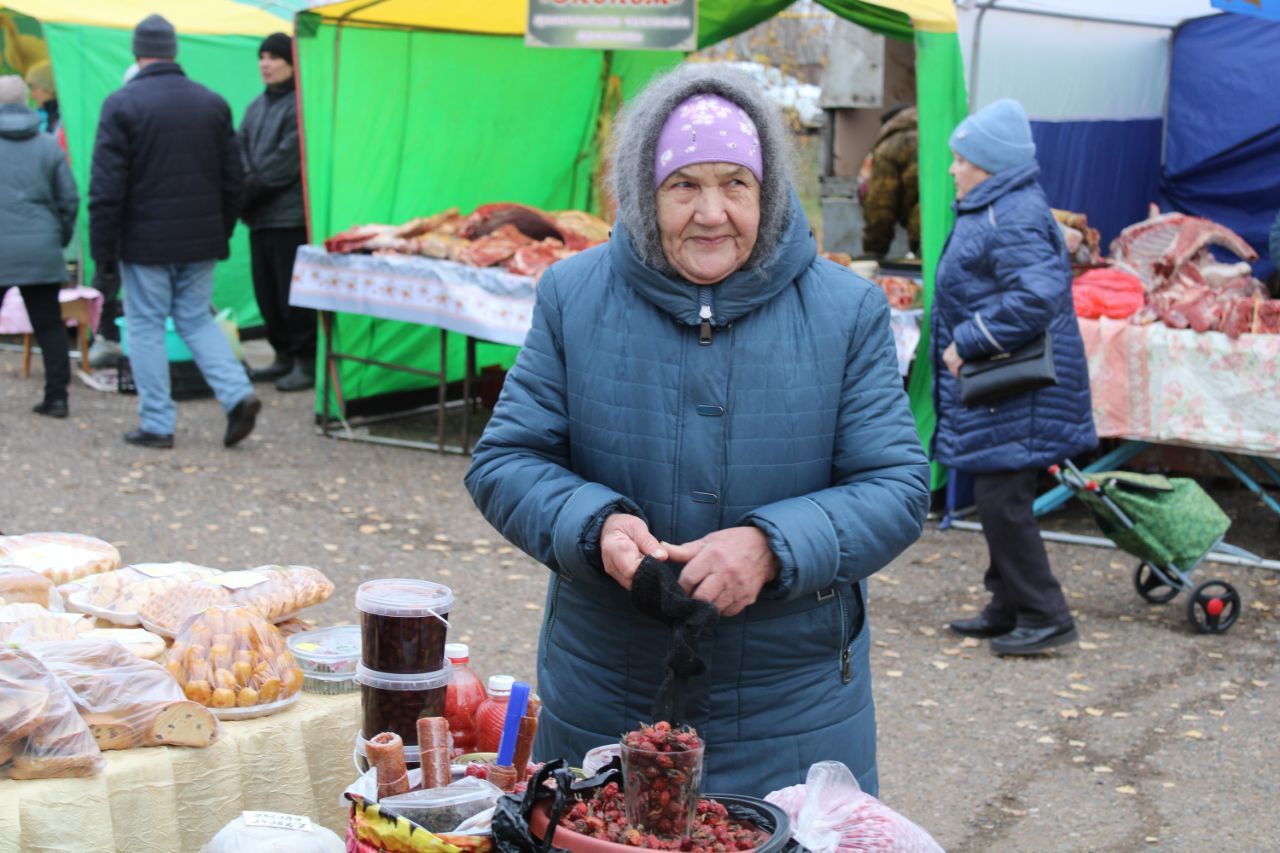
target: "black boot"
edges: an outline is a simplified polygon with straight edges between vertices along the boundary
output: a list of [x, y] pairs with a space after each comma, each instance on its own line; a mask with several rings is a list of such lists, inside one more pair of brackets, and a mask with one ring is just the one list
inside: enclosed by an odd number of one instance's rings
[[250, 377], [253, 382], [273, 382], [289, 374], [294, 369], [294, 359], [287, 355], [277, 355], [272, 364], [264, 368], [255, 368], [250, 370]]
[[124, 435], [124, 440], [127, 444], [155, 449], [171, 449], [174, 445], [174, 439], [172, 434], [166, 435], [152, 433], [141, 429], [134, 429]]
[[1042, 653], [1054, 647], [1073, 642], [1077, 639], [1077, 633], [1072, 620], [1058, 625], [1036, 628], [1019, 627], [1008, 633], [992, 640], [991, 645], [992, 652], [999, 655], [1030, 655]]
[[32, 411], [38, 414], [58, 419], [64, 419], [68, 417], [69, 413], [68, 401], [64, 399], [47, 400], [33, 406]]
[[314, 372], [304, 367], [302, 363], [295, 363], [293, 369], [285, 376], [277, 380], [275, 384], [276, 389], [282, 392], [289, 392], [300, 391], [314, 388], [315, 382]]
[[250, 434], [254, 428], [257, 415], [261, 409], [261, 402], [252, 392], [239, 402], [227, 415], [228, 420], [227, 427], [224, 437], [224, 446], [229, 448], [240, 442]]

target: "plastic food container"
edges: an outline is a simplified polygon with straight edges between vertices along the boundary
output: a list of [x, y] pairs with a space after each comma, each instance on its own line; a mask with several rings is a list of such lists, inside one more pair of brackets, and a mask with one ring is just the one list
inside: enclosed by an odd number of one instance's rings
[[356, 593], [356, 605], [361, 614], [362, 662], [371, 670], [384, 673], [428, 673], [440, 670], [446, 663], [444, 651], [449, 616], [454, 600], [453, 592], [449, 587], [429, 581], [409, 579], [380, 579], [361, 584]]
[[417, 720], [424, 717], [443, 717], [448, 686], [452, 673], [450, 664], [446, 660], [442, 669], [431, 672], [412, 674], [390, 673], [374, 671], [361, 664], [357, 668], [355, 679], [362, 692], [362, 732], [392, 732], [400, 736], [406, 746], [413, 745], [416, 751], [418, 741]]
[[303, 689], [308, 692], [331, 695], [355, 692], [359, 687], [353, 678], [360, 661], [360, 627], [353, 625], [344, 625], [290, 635], [286, 641], [304, 675]]

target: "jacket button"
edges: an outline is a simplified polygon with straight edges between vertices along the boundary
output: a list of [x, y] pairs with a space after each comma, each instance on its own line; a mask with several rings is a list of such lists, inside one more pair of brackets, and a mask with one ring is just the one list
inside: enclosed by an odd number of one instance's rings
[[714, 493], [698, 491], [694, 491], [691, 495], [693, 501], [695, 502], [709, 504], [714, 504], [718, 503], [718, 496]]
[[703, 404], [696, 406], [697, 415], [712, 417], [719, 417], [724, 415], [725, 411], [724, 407], [718, 405], [708, 404]]

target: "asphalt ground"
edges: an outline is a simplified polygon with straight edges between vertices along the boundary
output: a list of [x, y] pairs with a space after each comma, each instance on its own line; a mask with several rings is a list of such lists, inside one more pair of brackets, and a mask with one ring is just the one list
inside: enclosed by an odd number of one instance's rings
[[[1280, 849], [1280, 574], [1259, 569], [1205, 565], [1194, 578], [1224, 577], [1244, 598], [1241, 619], [1225, 636], [1193, 635], [1184, 615], [1184, 596], [1157, 608], [1143, 603], [1131, 586], [1134, 559], [1117, 551], [1050, 543], [1049, 552], [1075, 613], [1082, 641], [1064, 651], [1036, 659], [993, 658], [983, 642], [965, 641], [946, 630], [948, 619], [977, 613], [986, 599], [980, 585], [986, 551], [980, 534], [938, 530], [932, 524], [919, 542], [871, 580], [874, 691], [878, 707], [881, 798], [926, 828], [949, 851]], [[483, 677], [500, 671], [531, 679], [547, 571], [506, 543], [480, 517], [462, 486], [466, 457], [321, 438], [314, 431], [311, 394], [285, 395], [259, 385], [264, 405], [258, 428], [242, 446], [229, 451], [220, 446], [226, 419], [212, 400], [181, 402], [174, 451], [127, 447], [120, 436], [136, 424], [135, 397], [95, 392], [73, 381], [70, 420], [55, 422], [30, 413], [42, 383], [38, 359], [31, 379], [19, 378], [20, 356], [4, 351], [0, 361], [0, 531], [66, 530], [95, 535], [117, 544], [126, 561], [186, 560], [231, 569], [270, 563], [308, 564], [323, 570], [338, 586], [332, 600], [303, 614], [323, 625], [355, 620], [354, 591], [361, 581], [379, 577], [421, 577], [447, 583], [458, 597], [450, 638], [471, 643], [474, 665]], [[1237, 531], [1268, 557], [1280, 555], [1276, 518], [1249, 501], [1232, 498]], [[1055, 518], [1051, 525], [1096, 535], [1083, 512]], [[265, 364], [259, 344], [250, 358]]]

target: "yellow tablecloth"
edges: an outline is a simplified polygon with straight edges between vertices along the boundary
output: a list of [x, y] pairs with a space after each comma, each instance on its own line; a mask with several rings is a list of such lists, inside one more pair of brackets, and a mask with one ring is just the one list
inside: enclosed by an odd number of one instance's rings
[[347, 813], [340, 803], [341, 792], [356, 778], [351, 755], [360, 712], [359, 694], [320, 696], [304, 693], [296, 705], [275, 715], [237, 722], [223, 722], [223, 737], [209, 749], [158, 747], [106, 752], [106, 770], [92, 779], [0, 780], [0, 853], [127, 851], [131, 853], [168, 853], [197, 850], [243, 810], [263, 810], [305, 815], [345, 837]]

